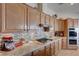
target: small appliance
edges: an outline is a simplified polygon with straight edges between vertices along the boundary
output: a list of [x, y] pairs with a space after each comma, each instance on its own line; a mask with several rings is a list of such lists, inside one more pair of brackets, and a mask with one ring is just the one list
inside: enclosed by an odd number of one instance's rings
[[10, 36], [4, 36], [3, 38], [2, 36], [1, 46], [1, 50], [4, 51], [9, 51], [15, 48], [15, 43], [14, 45], [13, 38]]

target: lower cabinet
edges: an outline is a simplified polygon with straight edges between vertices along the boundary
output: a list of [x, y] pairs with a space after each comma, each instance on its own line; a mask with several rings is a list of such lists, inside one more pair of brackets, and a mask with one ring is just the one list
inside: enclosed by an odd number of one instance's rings
[[63, 39], [59, 40], [59, 51], [61, 51], [62, 47], [62, 40]]
[[55, 55], [58, 55], [59, 49], [59, 41], [57, 41], [59, 40], [55, 41]]
[[62, 44], [62, 40], [57, 40], [51, 43], [46, 46], [44, 46], [44, 47], [39, 49], [32, 52], [32, 56], [57, 56], [58, 54], [61, 50]]
[[62, 49], [66, 49], [67, 47], [67, 39], [66, 38], [62, 38]]
[[51, 55], [54, 56], [55, 54], [55, 42], [52, 42], [51, 45]]
[[45, 56], [45, 48], [41, 48], [41, 49], [33, 51], [32, 56]]
[[45, 52], [46, 56], [51, 56], [51, 45], [50, 44], [46, 46], [45, 47]]

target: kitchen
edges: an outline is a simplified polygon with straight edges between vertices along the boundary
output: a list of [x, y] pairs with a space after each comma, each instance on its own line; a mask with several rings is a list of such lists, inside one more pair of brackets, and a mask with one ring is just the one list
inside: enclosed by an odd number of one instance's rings
[[[66, 55], [70, 54], [68, 55], [79, 55], [79, 53], [76, 54], [76, 52], [78, 52], [79, 40], [78, 41], [79, 37], [78, 39], [79, 31], [79, 22], [78, 18], [79, 6], [78, 8], [79, 4], [77, 3], [72, 4], [70, 3], [0, 3], [0, 56], [53, 56]], [[62, 50], [63, 51], [64, 51], [67, 50], [68, 54], [63, 54]], [[71, 54], [71, 51], [77, 51], [73, 53], [75, 54]], [[65, 11], [62, 10], [64, 9]], [[65, 14], [66, 12], [66, 16]]]

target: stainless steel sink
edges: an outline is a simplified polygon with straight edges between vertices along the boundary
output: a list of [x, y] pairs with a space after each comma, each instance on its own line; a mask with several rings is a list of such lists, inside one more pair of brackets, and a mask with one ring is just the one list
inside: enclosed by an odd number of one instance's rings
[[42, 43], [45, 43], [49, 41], [52, 41], [52, 39], [44, 38], [41, 38], [39, 39], [36, 40]]

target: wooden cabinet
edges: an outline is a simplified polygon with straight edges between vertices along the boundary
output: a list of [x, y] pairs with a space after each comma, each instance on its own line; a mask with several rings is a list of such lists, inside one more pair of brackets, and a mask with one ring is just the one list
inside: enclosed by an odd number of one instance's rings
[[62, 39], [60, 39], [59, 42], [59, 53], [61, 51], [62, 47]]
[[41, 24], [43, 24], [44, 26], [45, 22], [45, 14], [43, 13], [41, 13]]
[[49, 27], [50, 25], [50, 31], [52, 34], [50, 35], [54, 36], [55, 28], [55, 20], [51, 15], [50, 18], [50, 22]]
[[37, 10], [33, 8], [29, 7], [28, 10], [28, 24], [31, 30], [32, 29], [36, 29], [40, 23], [40, 12]]
[[43, 48], [33, 51], [33, 56], [51, 56], [51, 45], [50, 44], [48, 45]]
[[51, 54], [51, 45], [50, 44], [45, 47], [46, 51], [45, 50], [46, 54], [45, 52], [46, 56], [50, 56]]
[[[4, 18], [3, 20], [2, 18], [4, 26], [2, 27], [4, 27], [3, 32], [13, 32], [24, 31], [25, 29], [25, 25], [27, 27], [26, 23], [27, 21], [27, 7], [25, 5], [21, 4], [14, 3], [12, 4], [8, 3], [10, 4], [3, 4], [4, 6], [2, 7], [6, 10], [3, 10]], [[4, 12], [5, 12], [5, 13], [4, 14]], [[26, 29], [27, 29], [27, 28], [26, 27]]]
[[[62, 40], [61, 39], [59, 40], [53, 41], [45, 46], [36, 50], [32, 52], [32, 56], [53, 56], [58, 55], [58, 54], [61, 50], [62, 45], [61, 47], [62, 44]], [[29, 54], [28, 53], [28, 55], [29, 55]], [[30, 55], [31, 55], [31, 54], [30, 53]]]
[[62, 38], [62, 49], [66, 49], [67, 47], [68, 42], [67, 44], [67, 38]]
[[62, 20], [60, 19], [58, 23], [59, 25], [59, 31], [64, 31], [64, 20]]
[[67, 20], [64, 20], [64, 37], [67, 37], [68, 33], [68, 24]]
[[1, 33], [2, 25], [2, 4], [0, 4], [0, 31]]
[[46, 14], [45, 19], [45, 23], [46, 25], [50, 25], [50, 16]]
[[54, 30], [55, 24], [55, 20], [51, 15], [50, 17], [50, 22], [51, 30], [55, 31]]
[[57, 19], [55, 19], [55, 31], [59, 31], [59, 20]]
[[74, 27], [77, 28], [78, 26], [78, 20], [74, 19]]
[[79, 19], [78, 21], [78, 29], [79, 27]]
[[55, 41], [55, 55], [58, 55], [59, 49], [59, 41], [57, 41], [59, 40]]
[[78, 20], [74, 19], [68, 19], [68, 27], [78, 27]]
[[68, 24], [67, 20], [64, 20], [58, 19], [56, 20], [55, 21], [55, 31], [62, 31], [65, 37], [66, 35], [67, 37], [68, 32], [67, 34], [68, 30]]
[[58, 19], [56, 20], [55, 21], [55, 31], [64, 31], [64, 27], [65, 23], [64, 25], [64, 20]]
[[74, 20], [72, 19], [68, 19], [68, 27], [74, 27]]
[[32, 55], [35, 56], [45, 56], [45, 48], [40, 48], [40, 49], [33, 51]]
[[55, 42], [52, 42], [51, 45], [51, 55], [55, 55]]
[[76, 19], [68, 19], [68, 27], [73, 27], [77, 28], [78, 26], [78, 20]]

